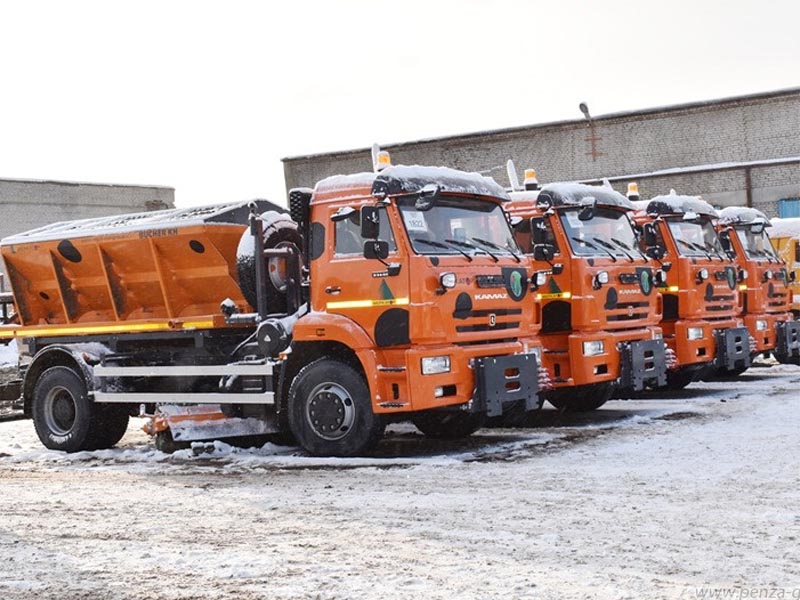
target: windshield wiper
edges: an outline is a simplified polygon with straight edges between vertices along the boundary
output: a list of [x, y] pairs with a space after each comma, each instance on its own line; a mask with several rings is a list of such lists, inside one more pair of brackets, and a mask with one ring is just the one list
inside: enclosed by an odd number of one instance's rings
[[704, 242], [706, 250], [710, 249], [718, 258], [719, 258], [721, 262], [724, 262], [724, 258], [711, 243], [707, 242]]
[[707, 251], [707, 250], [698, 244], [684, 240], [685, 239], [675, 238], [677, 242], [678, 242], [691, 250], [698, 250], [707, 256], [708, 259], [711, 260], [711, 255]]
[[610, 250], [616, 250], [615, 246], [604, 241], [595, 236], [592, 236], [591, 239], [601, 246], [604, 251], [611, 257], [613, 262], [617, 262], [617, 258], [615, 254]]
[[509, 252], [515, 259], [517, 263], [521, 263], [521, 258], [514, 252], [510, 248], [501, 246], [493, 242], [479, 238], [475, 237], [471, 237], [470, 240], [474, 241], [487, 246], [503, 251]]
[[454, 250], [458, 252], [468, 259], [471, 262], [474, 258], [459, 248], [451, 245], [446, 244], [433, 240], [429, 240], [422, 238], [412, 238], [412, 241], [418, 243], [434, 247], [443, 249]]
[[613, 237], [609, 239], [616, 244], [621, 248], [623, 252], [628, 258], [630, 262], [634, 262], [633, 256], [626, 251], [632, 249], [632, 248], [620, 240]]
[[472, 249], [477, 252], [478, 251], [482, 252], [488, 255], [493, 258], [495, 262], [499, 262], [499, 258], [488, 250], [479, 247], [464, 241], [452, 239], [445, 239], [445, 242], [456, 245]]

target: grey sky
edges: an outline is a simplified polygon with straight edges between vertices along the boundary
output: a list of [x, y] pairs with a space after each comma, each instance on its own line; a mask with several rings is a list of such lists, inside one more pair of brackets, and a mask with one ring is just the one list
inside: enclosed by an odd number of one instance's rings
[[800, 1], [626, 1], [621, 0], [540, 2], [511, 0], [282, 2], [87, 2], [5, 2], [0, 5], [0, 176], [175, 185], [179, 205], [264, 197], [284, 202], [281, 157], [466, 132], [581, 117], [576, 105], [584, 99], [597, 114], [790, 87], [800, 85]]

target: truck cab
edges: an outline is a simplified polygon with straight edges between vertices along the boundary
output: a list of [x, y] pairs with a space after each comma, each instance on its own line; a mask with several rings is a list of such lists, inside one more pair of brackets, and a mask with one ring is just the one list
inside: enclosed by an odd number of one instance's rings
[[668, 374], [668, 386], [677, 390], [715, 371], [733, 375], [750, 367], [751, 343], [748, 331], [739, 317], [739, 269], [735, 262], [725, 254], [714, 226], [718, 211], [698, 197], [673, 194], [633, 202], [637, 210], [633, 219], [643, 228], [642, 249], [660, 263], [660, 270], [666, 275], [660, 282], [663, 304], [661, 325], [666, 343], [678, 360]]
[[[294, 191], [299, 222], [306, 222], [309, 234], [308, 271], [310, 311], [294, 326], [292, 352], [286, 367], [290, 374], [322, 352], [354, 366], [366, 379], [373, 413], [389, 420], [410, 416], [419, 429], [430, 436], [453, 437], [476, 429], [486, 416], [497, 416], [512, 408], [530, 411], [541, 407], [538, 389], [548, 378], [541, 366], [541, 343], [537, 338], [541, 320], [534, 272], [530, 262], [518, 248], [503, 209], [510, 197], [491, 179], [446, 168], [387, 166], [379, 172], [333, 177], [320, 181], [313, 191]], [[289, 403], [314, 402], [309, 398], [289, 398]]]
[[517, 241], [534, 262], [536, 269], [550, 273], [549, 281], [535, 296], [542, 304], [542, 326], [540, 337], [544, 346], [543, 363], [553, 377], [554, 389], [547, 393], [548, 400], [557, 407], [572, 410], [591, 410], [603, 404], [615, 390], [637, 391], [666, 384], [666, 355], [660, 326], [661, 306], [657, 283], [662, 274], [657, 263], [638, 249], [637, 234], [629, 217], [633, 205], [626, 197], [610, 188], [570, 183], [555, 183], [511, 193], [509, 212], [515, 220]]
[[800, 323], [794, 322], [790, 309], [792, 296], [790, 271], [773, 246], [766, 229], [771, 228], [770, 220], [760, 210], [743, 207], [728, 207], [720, 210], [718, 225], [720, 239], [727, 253], [735, 259], [744, 277], [739, 285], [742, 316], [751, 336], [755, 341], [755, 352], [769, 355], [772, 351], [781, 362], [789, 362], [800, 357]]

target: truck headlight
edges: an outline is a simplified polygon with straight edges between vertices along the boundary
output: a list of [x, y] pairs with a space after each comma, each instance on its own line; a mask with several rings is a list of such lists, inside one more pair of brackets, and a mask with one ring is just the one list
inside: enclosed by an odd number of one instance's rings
[[582, 343], [583, 353], [584, 356], [593, 356], [601, 354], [604, 352], [604, 342], [601, 340], [597, 340], [593, 341], [587, 341]]
[[596, 273], [594, 277], [593, 284], [593, 289], [600, 289], [601, 286], [609, 282], [609, 276], [608, 272], [604, 271], [599, 271], [601, 272]]
[[698, 281], [704, 281], [708, 279], [709, 277], [709, 273], [707, 269], [705, 268], [701, 268], [697, 273], [697, 277]]
[[539, 287], [545, 284], [547, 280], [547, 272], [540, 271], [535, 273], [534, 278], [534, 284]]
[[758, 331], [766, 331], [767, 329], [767, 321], [765, 320], [760, 320], [760, 319], [755, 322], [757, 332]]
[[764, 280], [765, 282], [771, 280], [773, 277], [773, 272], [770, 270], [768, 270], [764, 272]]
[[432, 357], [423, 357], [421, 360], [421, 370], [423, 375], [437, 374], [450, 372], [450, 356], [436, 356]]
[[688, 327], [687, 330], [687, 339], [691, 341], [694, 340], [698, 340], [703, 338], [703, 327]]
[[455, 287], [456, 283], [456, 274], [451, 272], [447, 272], [440, 275], [440, 283], [443, 288], [448, 289]]
[[748, 278], [749, 274], [747, 270], [741, 269], [739, 272], [739, 281], [744, 281]]

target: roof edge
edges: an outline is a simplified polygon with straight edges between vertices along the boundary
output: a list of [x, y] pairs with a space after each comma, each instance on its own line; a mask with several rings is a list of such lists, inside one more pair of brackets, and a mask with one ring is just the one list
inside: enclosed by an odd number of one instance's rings
[[42, 179], [10, 178], [0, 177], [0, 182], [39, 184], [51, 185], [74, 186], [89, 186], [100, 187], [123, 188], [140, 188], [170, 190], [175, 191], [175, 188], [171, 186], [159, 185], [135, 184], [109, 183], [58, 180]]
[[[800, 95], [800, 87], [793, 87], [770, 91], [711, 99], [678, 104], [625, 111], [604, 114], [592, 117], [592, 122], [605, 121], [634, 116], [644, 116], [661, 113], [667, 113], [722, 104], [730, 104], [744, 101], [775, 98], [783, 96]], [[485, 135], [499, 135], [517, 133], [523, 131], [537, 129], [543, 129], [584, 124], [586, 120], [581, 118], [526, 125], [425, 138], [414, 140], [381, 145], [381, 148], [391, 150], [424, 143], [459, 140]], [[283, 163], [294, 161], [305, 160], [329, 156], [349, 156], [372, 151], [369, 147], [353, 149], [315, 153], [280, 158]]]

